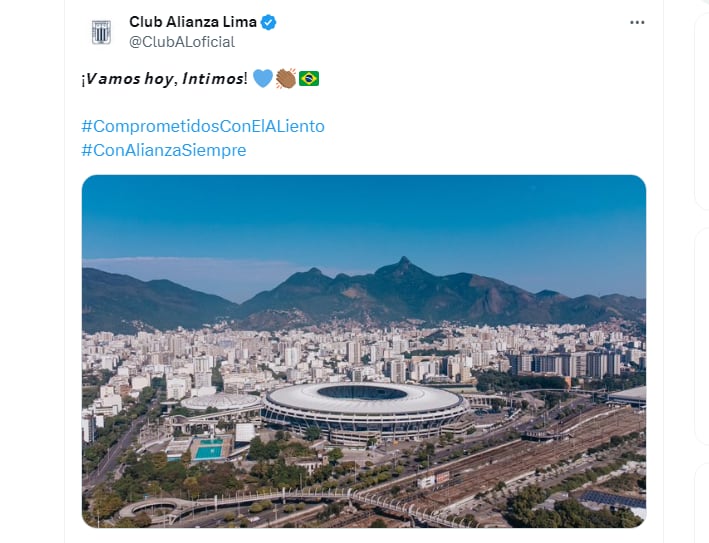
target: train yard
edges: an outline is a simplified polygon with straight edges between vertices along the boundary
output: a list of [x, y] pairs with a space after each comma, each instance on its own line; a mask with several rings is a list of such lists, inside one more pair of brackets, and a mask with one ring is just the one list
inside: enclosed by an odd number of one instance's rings
[[[541, 484], [552, 476], [557, 478], [587, 468], [600, 461], [593, 455], [584, 454], [591, 448], [600, 446], [608, 442], [612, 436], [622, 437], [645, 429], [645, 415], [628, 407], [614, 408], [603, 405], [554, 428], [553, 434], [566, 436], [557, 440], [539, 441], [519, 439], [454, 461], [439, 465], [423, 474], [419, 479], [440, 480], [442, 475], [445, 482], [423, 489], [413, 484], [409, 484], [400, 489], [396, 496], [402, 502], [440, 514], [474, 514], [481, 508], [488, 508], [497, 491], [498, 501], [526, 484]], [[370, 490], [372, 495], [379, 493], [391, 495], [392, 483]], [[342, 518], [338, 524], [347, 526]]]

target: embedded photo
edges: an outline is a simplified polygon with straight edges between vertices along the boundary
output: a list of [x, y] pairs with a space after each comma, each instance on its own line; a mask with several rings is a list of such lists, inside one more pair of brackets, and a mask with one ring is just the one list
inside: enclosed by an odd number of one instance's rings
[[276, 175], [214, 176], [165, 176], [94, 176], [85, 181], [82, 192], [81, 412], [76, 411], [76, 439], [82, 441], [82, 517], [88, 526], [127, 528], [632, 528], [646, 519], [646, 198], [644, 182], [635, 176]]

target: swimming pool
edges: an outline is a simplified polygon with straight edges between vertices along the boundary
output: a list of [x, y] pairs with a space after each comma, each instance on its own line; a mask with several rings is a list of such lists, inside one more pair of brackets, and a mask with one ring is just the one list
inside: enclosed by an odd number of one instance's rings
[[195, 456], [195, 460], [212, 460], [221, 458], [222, 456], [221, 452], [222, 450], [221, 446], [209, 446], [205, 447], [199, 447]]
[[200, 446], [205, 445], [222, 445], [223, 443], [223, 439], [217, 438], [215, 439], [204, 439], [200, 440]]

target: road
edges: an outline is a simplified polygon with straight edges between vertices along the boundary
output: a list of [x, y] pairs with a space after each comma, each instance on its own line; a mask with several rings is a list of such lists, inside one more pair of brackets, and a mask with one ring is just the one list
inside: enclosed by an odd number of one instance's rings
[[[147, 418], [147, 413], [140, 416], [133, 421], [129, 430], [120, 438], [118, 442], [111, 447], [99, 464], [96, 470], [82, 479], [82, 492], [89, 491], [106, 480], [109, 474], [118, 466], [118, 462], [123, 453], [128, 449], [140, 428], [145, 422]], [[148, 412], [153, 408], [157, 401], [153, 399], [148, 408]]]

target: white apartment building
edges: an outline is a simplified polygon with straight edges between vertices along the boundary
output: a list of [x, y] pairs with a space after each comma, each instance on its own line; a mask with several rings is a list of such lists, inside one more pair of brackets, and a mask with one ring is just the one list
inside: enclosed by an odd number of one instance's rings
[[167, 379], [166, 383], [167, 393], [167, 399], [174, 399], [179, 400], [185, 397], [191, 388], [191, 380], [189, 376], [178, 376]]
[[136, 375], [131, 378], [131, 389], [134, 390], [140, 391], [144, 388], [150, 386], [150, 379], [148, 376], [140, 375]]
[[86, 443], [90, 443], [95, 440], [97, 431], [96, 422], [94, 415], [88, 410], [84, 410], [82, 413], [82, 440]]

